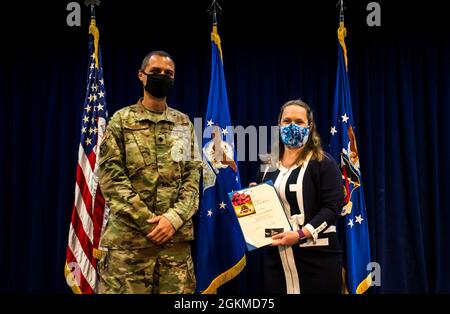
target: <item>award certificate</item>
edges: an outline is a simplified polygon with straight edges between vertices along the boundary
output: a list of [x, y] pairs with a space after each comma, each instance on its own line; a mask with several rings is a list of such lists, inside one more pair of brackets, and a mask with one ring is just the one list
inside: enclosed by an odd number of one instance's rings
[[252, 187], [229, 193], [229, 196], [244, 236], [249, 251], [269, 245], [274, 241], [270, 238], [276, 234], [292, 230], [292, 228], [272, 181], [271, 181]]

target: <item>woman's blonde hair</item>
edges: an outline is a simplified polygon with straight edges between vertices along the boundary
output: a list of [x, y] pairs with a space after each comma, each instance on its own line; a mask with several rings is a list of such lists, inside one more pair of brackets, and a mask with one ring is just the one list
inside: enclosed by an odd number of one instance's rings
[[[300, 166], [311, 152], [311, 160], [323, 161], [324, 156], [324, 152], [321, 143], [321, 139], [316, 129], [313, 112], [307, 103], [301, 100], [292, 100], [287, 102], [281, 107], [278, 120], [278, 124], [280, 124], [285, 109], [290, 106], [298, 106], [306, 109], [308, 122], [310, 128], [310, 132], [309, 137], [304, 147], [301, 151], [295, 163]], [[281, 144], [278, 149], [279, 153], [279, 160], [281, 161], [285, 151], [285, 146]], [[279, 142], [281, 142], [281, 138], [279, 138]]]

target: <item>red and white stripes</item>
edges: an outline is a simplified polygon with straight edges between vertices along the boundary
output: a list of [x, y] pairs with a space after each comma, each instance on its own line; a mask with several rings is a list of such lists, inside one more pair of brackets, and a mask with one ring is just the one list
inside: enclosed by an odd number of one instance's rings
[[97, 268], [97, 260], [94, 255], [94, 249], [99, 249], [100, 237], [105, 224], [108, 212], [101, 190], [98, 184], [97, 169], [97, 156], [106, 126], [106, 121], [102, 118], [98, 118], [98, 124], [99, 134], [97, 144], [90, 154], [86, 155], [82, 144], [79, 148], [76, 176], [75, 196], [70, 227], [65, 270], [66, 278], [69, 285], [75, 293], [89, 294], [95, 293], [98, 279]]

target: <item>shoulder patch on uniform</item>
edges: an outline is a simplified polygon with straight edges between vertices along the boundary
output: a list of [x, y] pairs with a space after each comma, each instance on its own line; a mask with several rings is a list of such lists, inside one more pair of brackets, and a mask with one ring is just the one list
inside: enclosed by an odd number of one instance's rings
[[105, 156], [107, 154], [109, 147], [108, 149], [107, 140], [109, 138], [110, 134], [109, 130], [106, 130], [103, 136], [100, 147], [100, 154], [101, 156]]

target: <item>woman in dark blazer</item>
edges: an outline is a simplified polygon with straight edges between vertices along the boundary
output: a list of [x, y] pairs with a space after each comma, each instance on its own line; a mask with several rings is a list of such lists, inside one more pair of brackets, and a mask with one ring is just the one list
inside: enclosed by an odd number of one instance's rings
[[277, 294], [342, 293], [342, 253], [336, 231], [337, 222], [344, 201], [344, 188], [336, 161], [322, 149], [320, 138], [317, 132], [312, 111], [306, 103], [297, 100], [286, 103], [279, 114], [280, 142], [277, 158], [271, 158], [268, 163], [262, 166], [257, 178], [257, 184], [272, 180], [294, 229], [274, 236], [272, 246], [263, 248], [264, 272], [264, 292]]

